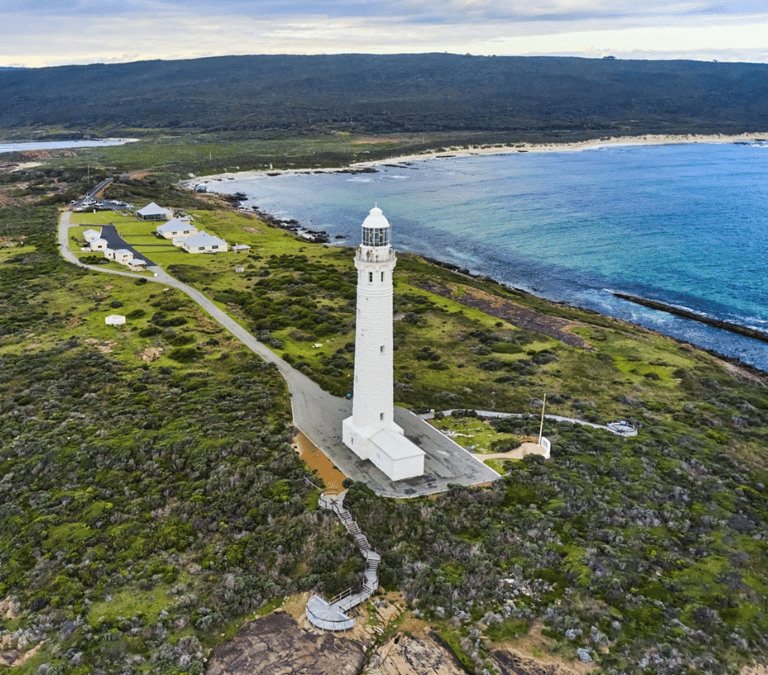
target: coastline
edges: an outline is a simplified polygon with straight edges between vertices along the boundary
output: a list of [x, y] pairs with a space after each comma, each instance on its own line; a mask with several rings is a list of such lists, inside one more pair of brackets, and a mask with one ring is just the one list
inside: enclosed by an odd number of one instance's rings
[[[510, 155], [516, 152], [576, 152], [588, 149], [642, 145], [745, 144], [768, 140], [768, 132], [729, 136], [720, 134], [703, 136], [689, 135], [680, 136], [658, 135], [648, 135], [629, 138], [596, 139], [588, 141], [564, 144], [522, 145], [466, 148], [355, 163], [344, 167], [319, 169], [259, 170], [231, 173], [188, 179], [181, 184], [189, 189], [211, 179], [266, 177], [270, 175], [301, 175], [331, 173], [376, 173], [378, 166], [391, 166], [406, 162], [465, 156]], [[766, 343], [766, 334], [738, 324], [709, 320], [695, 313], [685, 313], [672, 306], [614, 292], [617, 297], [700, 324], [706, 325], [740, 336]], [[282, 219], [254, 207], [243, 211], [256, 215], [282, 229], [288, 230], [312, 243], [321, 243], [348, 247], [347, 241], [330, 241], [327, 232], [311, 230], [295, 220]], [[539, 294], [535, 291], [508, 285], [483, 273], [475, 273], [454, 263], [420, 255], [431, 263], [488, 283], [500, 285], [541, 299], [556, 305], [572, 306], [583, 311], [599, 313], [595, 310]], [[690, 345], [754, 375], [764, 378], [768, 371], [739, 358], [651, 328], [642, 326], [652, 332], [657, 332], [678, 342]], [[628, 323], [643, 326], [624, 317]]]
[[409, 162], [458, 157], [483, 156], [526, 153], [575, 152], [606, 147], [618, 147], [660, 145], [699, 144], [749, 143], [768, 139], [768, 131], [764, 132], [751, 132], [735, 135], [716, 134], [702, 135], [693, 134], [679, 135], [649, 134], [631, 137], [621, 136], [562, 143], [519, 143], [512, 145], [500, 145], [470, 146], [466, 148], [450, 148], [408, 155], [394, 156], [390, 158], [355, 162], [344, 166], [307, 169], [280, 169], [237, 171], [190, 178], [180, 183], [187, 188], [210, 181], [215, 181], [273, 175], [278, 175], [356, 172], [373, 172], [379, 166]]

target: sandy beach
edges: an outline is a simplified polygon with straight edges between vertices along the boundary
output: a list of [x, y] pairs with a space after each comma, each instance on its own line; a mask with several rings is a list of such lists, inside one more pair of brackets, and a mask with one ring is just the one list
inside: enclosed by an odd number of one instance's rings
[[[368, 161], [356, 162], [343, 167], [303, 169], [269, 170], [269, 174], [333, 173], [343, 171], [368, 169], [383, 165], [452, 157], [509, 154], [520, 152], [573, 152], [604, 147], [618, 147], [623, 146], [712, 143], [745, 143], [763, 140], [768, 140], [768, 131], [734, 135], [717, 134], [707, 135], [646, 135], [631, 137], [611, 137], [568, 143], [551, 143], [541, 144], [521, 143], [504, 145], [500, 144], [463, 147], [450, 147], [441, 150]], [[251, 170], [247, 171], [222, 173], [183, 181], [182, 186], [187, 187], [205, 182], [266, 175], [267, 170]]]

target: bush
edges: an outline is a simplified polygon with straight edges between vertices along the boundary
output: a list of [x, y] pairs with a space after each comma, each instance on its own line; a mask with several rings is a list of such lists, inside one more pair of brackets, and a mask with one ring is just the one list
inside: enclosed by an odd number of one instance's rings
[[172, 350], [168, 355], [169, 358], [180, 363], [190, 363], [200, 358], [201, 354], [196, 348], [186, 348], [182, 347]]

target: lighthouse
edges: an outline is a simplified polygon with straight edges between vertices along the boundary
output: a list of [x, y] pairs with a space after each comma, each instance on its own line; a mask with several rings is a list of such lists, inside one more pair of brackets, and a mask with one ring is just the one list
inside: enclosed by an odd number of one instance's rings
[[393, 421], [393, 273], [397, 258], [391, 247], [391, 226], [381, 209], [373, 207], [362, 225], [362, 241], [356, 252], [357, 292], [354, 379], [352, 416], [344, 420], [342, 430], [343, 441], [359, 458], [370, 461], [393, 481], [420, 476], [424, 474], [424, 451], [404, 436], [402, 428]]

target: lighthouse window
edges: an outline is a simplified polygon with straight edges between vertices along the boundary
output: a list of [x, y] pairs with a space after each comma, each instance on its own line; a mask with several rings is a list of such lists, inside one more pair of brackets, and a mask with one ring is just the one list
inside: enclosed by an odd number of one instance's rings
[[380, 413], [380, 420], [383, 421], [384, 421], [384, 413], [382, 413], [384, 412]]
[[385, 347], [383, 344], [380, 348], [380, 352], [383, 353], [384, 353], [385, 349]]
[[384, 274], [385, 274], [382, 270], [381, 275], [381, 280], [383, 283], [384, 279]]
[[373, 282], [373, 272], [369, 272], [369, 282]]
[[385, 246], [389, 246], [389, 228], [363, 228], [363, 245], [372, 247]]

